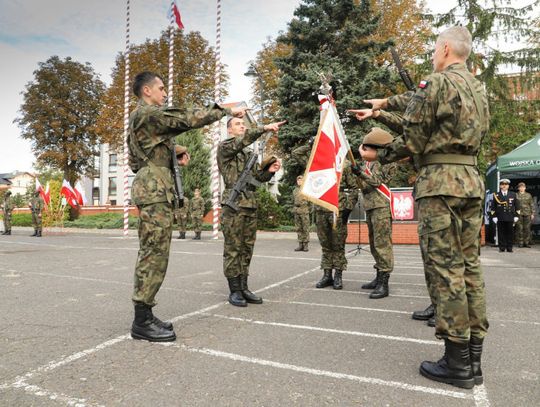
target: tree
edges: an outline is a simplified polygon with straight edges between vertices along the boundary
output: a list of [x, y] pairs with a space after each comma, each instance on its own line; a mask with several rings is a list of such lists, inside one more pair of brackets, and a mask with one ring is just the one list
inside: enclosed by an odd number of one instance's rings
[[97, 149], [98, 139], [95, 129], [95, 124], [100, 108], [100, 99], [106, 87], [98, 77], [89, 63], [81, 64], [68, 57], [62, 61], [58, 56], [53, 56], [45, 62], [39, 63], [39, 67], [34, 73], [34, 80], [28, 83], [23, 94], [23, 103], [20, 108], [20, 116], [15, 121], [21, 129], [21, 137], [32, 142], [32, 149], [37, 158], [37, 163], [55, 168], [63, 172], [65, 178], [73, 184], [81, 175], [93, 169]]
[[[215, 57], [213, 48], [208, 46], [208, 42], [197, 32], [191, 32], [186, 35], [182, 32], [176, 32], [174, 42], [175, 55], [174, 64], [174, 76], [173, 91], [174, 105], [183, 108], [193, 106], [200, 106], [214, 101], [214, 81]], [[97, 130], [103, 142], [110, 144], [113, 150], [118, 149], [123, 143], [124, 86], [125, 64], [124, 54], [119, 53], [116, 59], [116, 63], [112, 71], [112, 83], [108, 88], [102, 100], [103, 104], [97, 124]], [[143, 44], [132, 46], [130, 54], [130, 84], [136, 74], [145, 70], [153, 71], [161, 75], [166, 86], [168, 74], [168, 34], [165, 30], [159, 39], [147, 39]], [[222, 69], [221, 84], [221, 94], [225, 97], [228, 77]], [[130, 107], [134, 108], [136, 104], [136, 98], [132, 95]]]

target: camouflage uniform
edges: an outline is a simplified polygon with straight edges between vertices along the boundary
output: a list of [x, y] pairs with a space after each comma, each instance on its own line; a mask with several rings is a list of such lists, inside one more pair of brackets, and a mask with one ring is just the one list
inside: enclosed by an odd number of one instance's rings
[[520, 246], [524, 245], [527, 246], [531, 243], [531, 223], [532, 225], [531, 215], [535, 214], [533, 199], [531, 194], [527, 192], [522, 193], [518, 192], [516, 195], [517, 200], [519, 203], [520, 211], [518, 217], [518, 221], [515, 227], [515, 237], [516, 243]]
[[179, 233], [185, 233], [188, 221], [189, 211], [189, 205], [190, 203], [188, 198], [184, 196], [184, 204], [182, 208], [174, 209], [174, 213], [178, 228]]
[[[237, 212], [226, 206], [222, 206], [221, 223], [224, 239], [223, 269], [225, 277], [229, 279], [242, 275], [247, 277], [256, 239], [257, 221], [257, 207], [255, 186], [248, 186], [241, 194], [236, 202], [239, 208]], [[244, 168], [252, 153], [247, 147], [264, 134], [263, 126], [255, 129], [250, 129], [242, 136], [230, 137], [219, 144], [217, 156], [218, 166], [224, 180], [225, 187], [222, 197], [222, 203], [227, 200], [231, 191]], [[267, 171], [262, 171], [256, 163], [252, 174], [257, 181], [266, 182], [270, 180], [274, 174]]]
[[419, 169], [415, 187], [415, 197], [418, 202], [419, 218], [418, 229], [426, 279], [432, 303], [436, 305], [436, 335], [454, 342], [468, 343], [470, 337], [483, 338], [488, 330], [483, 274], [480, 265], [479, 254], [483, 207], [484, 185], [481, 174], [475, 164], [483, 136], [487, 133], [489, 120], [487, 96], [482, 84], [467, 71], [465, 64], [451, 64], [443, 72], [431, 74], [421, 85], [414, 94], [388, 99], [390, 109], [404, 100], [410, 99], [404, 115], [382, 111], [377, 119], [402, 134], [384, 149], [379, 150], [378, 158], [381, 163], [392, 162], [411, 155]]
[[[358, 177], [359, 186], [362, 192], [363, 204], [365, 210], [369, 234], [370, 251], [375, 261], [375, 267], [378, 271], [388, 273], [392, 272], [394, 266], [394, 262], [392, 240], [392, 220], [389, 200], [380, 193], [377, 189], [381, 184], [387, 184], [395, 173], [395, 165], [392, 164], [383, 166], [379, 162], [365, 163]], [[364, 171], [366, 166], [369, 166], [372, 175], [367, 175]]]
[[[137, 107], [130, 115], [128, 141], [130, 166], [136, 174], [132, 188], [132, 200], [139, 210], [139, 226], [138, 231], [140, 248], [135, 269], [133, 300], [136, 304], [142, 303], [152, 307], [155, 303], [155, 297], [164, 279], [168, 264], [173, 222], [173, 205], [174, 187], [171, 168], [171, 153], [173, 146], [173, 140], [178, 134], [213, 123], [231, 112], [216, 105], [204, 110], [186, 110], [148, 105], [141, 99]], [[154, 165], [148, 164], [140, 155], [141, 150]]]
[[358, 197], [357, 193], [358, 185], [356, 179], [351, 170], [350, 163], [346, 161], [340, 183], [339, 204], [339, 212], [336, 218], [336, 223], [334, 228], [334, 213], [320, 206], [315, 205], [317, 231], [317, 235], [322, 249], [321, 269], [326, 270], [330, 269], [343, 270], [347, 269], [347, 260], [345, 254], [345, 244], [347, 237], [347, 222], [350, 214], [357, 202]]
[[204, 198], [200, 197], [198, 198], [192, 198], [191, 203], [190, 210], [191, 214], [191, 218], [194, 232], [200, 234], [202, 225], [202, 219], [205, 213], [205, 203]]
[[4, 233], [9, 232], [11, 232], [11, 222], [12, 212], [14, 208], [14, 204], [12, 203], [10, 194], [6, 194], [4, 198], [3, 211]]
[[310, 215], [310, 202], [304, 197], [300, 193], [300, 187], [296, 187], [293, 191], [294, 205], [293, 211], [294, 215], [294, 221], [298, 237], [298, 241], [300, 244], [309, 242]]
[[31, 202], [30, 200], [31, 205], [32, 219], [32, 225], [37, 234], [41, 236], [42, 228], [42, 212], [44, 208], [45, 203], [42, 197], [39, 194], [36, 198], [36, 196], [32, 197]]

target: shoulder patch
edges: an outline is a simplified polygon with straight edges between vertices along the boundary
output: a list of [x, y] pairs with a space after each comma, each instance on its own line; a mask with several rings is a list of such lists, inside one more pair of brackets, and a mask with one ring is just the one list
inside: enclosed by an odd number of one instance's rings
[[428, 86], [430, 82], [426, 80], [422, 80], [422, 82], [421, 80], [418, 86], [418, 88], [422, 89], [426, 89]]

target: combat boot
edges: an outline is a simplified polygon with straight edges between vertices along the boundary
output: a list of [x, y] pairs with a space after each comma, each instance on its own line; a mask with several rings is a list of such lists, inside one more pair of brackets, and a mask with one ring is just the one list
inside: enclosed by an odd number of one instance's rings
[[303, 242], [298, 242], [298, 247], [294, 249], [294, 251], [299, 252], [299, 251], [303, 251]]
[[414, 311], [412, 315], [412, 319], [419, 320], [428, 320], [434, 316], [435, 314], [435, 308], [433, 304], [430, 304], [425, 310], [421, 311]]
[[308, 246], [308, 242], [304, 242], [303, 245], [302, 251], [307, 252], [309, 251]]
[[194, 240], [201, 240], [201, 232], [195, 232], [195, 236], [191, 239]]
[[185, 232], [179, 232], [179, 237], [178, 235], [177, 239], [185, 239]]
[[242, 291], [241, 276], [237, 276], [232, 278], [227, 278], [230, 290], [230, 294], [228, 298], [231, 305], [242, 307], [246, 307], [247, 305], [246, 299], [244, 297]]
[[369, 283], [364, 284], [360, 287], [363, 289], [372, 289], [372, 290], [376, 288], [378, 284], [378, 282], [380, 278], [382, 273], [377, 270], [375, 278]]
[[435, 327], [436, 325], [436, 317], [435, 315], [429, 319], [426, 323], [427, 325], [431, 327]]
[[336, 269], [334, 275], [333, 285], [333, 289], [337, 290], [341, 290], [343, 288], [342, 277], [342, 270]]
[[164, 323], [154, 316], [151, 309], [147, 304], [137, 303], [135, 306], [135, 318], [132, 325], [131, 333], [132, 339], [138, 339], [147, 340], [151, 342], [167, 342], [177, 340], [171, 324], [171, 329], [164, 328]]
[[11, 230], [7, 231], [3, 234], [6, 235], [11, 235]]
[[37, 236], [36, 234], [37, 237], [42, 237], [42, 231], [40, 228], [37, 232]]
[[30, 237], [34, 237], [37, 236], [38, 232], [37, 229], [35, 229], [33, 235], [30, 235]]
[[390, 275], [390, 273], [388, 272], [380, 272], [380, 276], [378, 285], [377, 286], [374, 291], [370, 293], [369, 298], [372, 299], [380, 299], [388, 296], [389, 294], [389, 287], [388, 283]]
[[473, 376], [469, 351], [469, 343], [457, 343], [445, 338], [445, 355], [437, 362], [433, 362], [425, 361], [420, 364], [420, 374], [429, 379], [440, 382], [450, 384], [457, 387], [468, 389], [472, 389], [475, 383]]
[[469, 350], [471, 362], [472, 372], [474, 380], [474, 385], [479, 385], [483, 384], [483, 376], [481, 368], [481, 357], [483, 348], [483, 344], [484, 338], [480, 338], [471, 336], [469, 344]]
[[324, 272], [323, 276], [320, 281], [316, 283], [316, 288], [324, 288], [333, 285], [332, 270], [330, 269], [324, 269], [323, 274]]
[[248, 285], [248, 275], [244, 274], [240, 276], [242, 292], [243, 297], [246, 301], [248, 303], [257, 304], [261, 304], [263, 303], [263, 299], [255, 294], [249, 290]]

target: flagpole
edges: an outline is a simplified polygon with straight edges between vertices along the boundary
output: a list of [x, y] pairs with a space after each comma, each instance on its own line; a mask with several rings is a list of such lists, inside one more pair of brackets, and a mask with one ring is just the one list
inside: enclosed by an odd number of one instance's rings
[[129, 227], [129, 184], [128, 173], [129, 169], [128, 162], [128, 145], [127, 140], [129, 124], [129, 87], [130, 65], [130, 0], [127, 0], [126, 17], [126, 36], [125, 59], [124, 97], [124, 123], [123, 146], [123, 170], [124, 192], [123, 206], [124, 210], [124, 221], [123, 236], [128, 237]]
[[[221, 122], [217, 121], [214, 125], [213, 133], [213, 141], [211, 153], [212, 163], [212, 192], [213, 214], [213, 228], [212, 239], [218, 239], [219, 217], [219, 208], [220, 178], [217, 162], [217, 151], [220, 140], [220, 134]], [[216, 103], [221, 101], [220, 87], [221, 65], [221, 1], [217, 0], [216, 29], [215, 62], [215, 90], [214, 94]]]
[[168, 106], [172, 108], [173, 100], [173, 86], [174, 64], [173, 66], [174, 58], [174, 25], [175, 17], [173, 7], [174, 9], [174, 0], [171, 0], [170, 9], [169, 39], [169, 63], [168, 70], [169, 68], [168, 79]]

